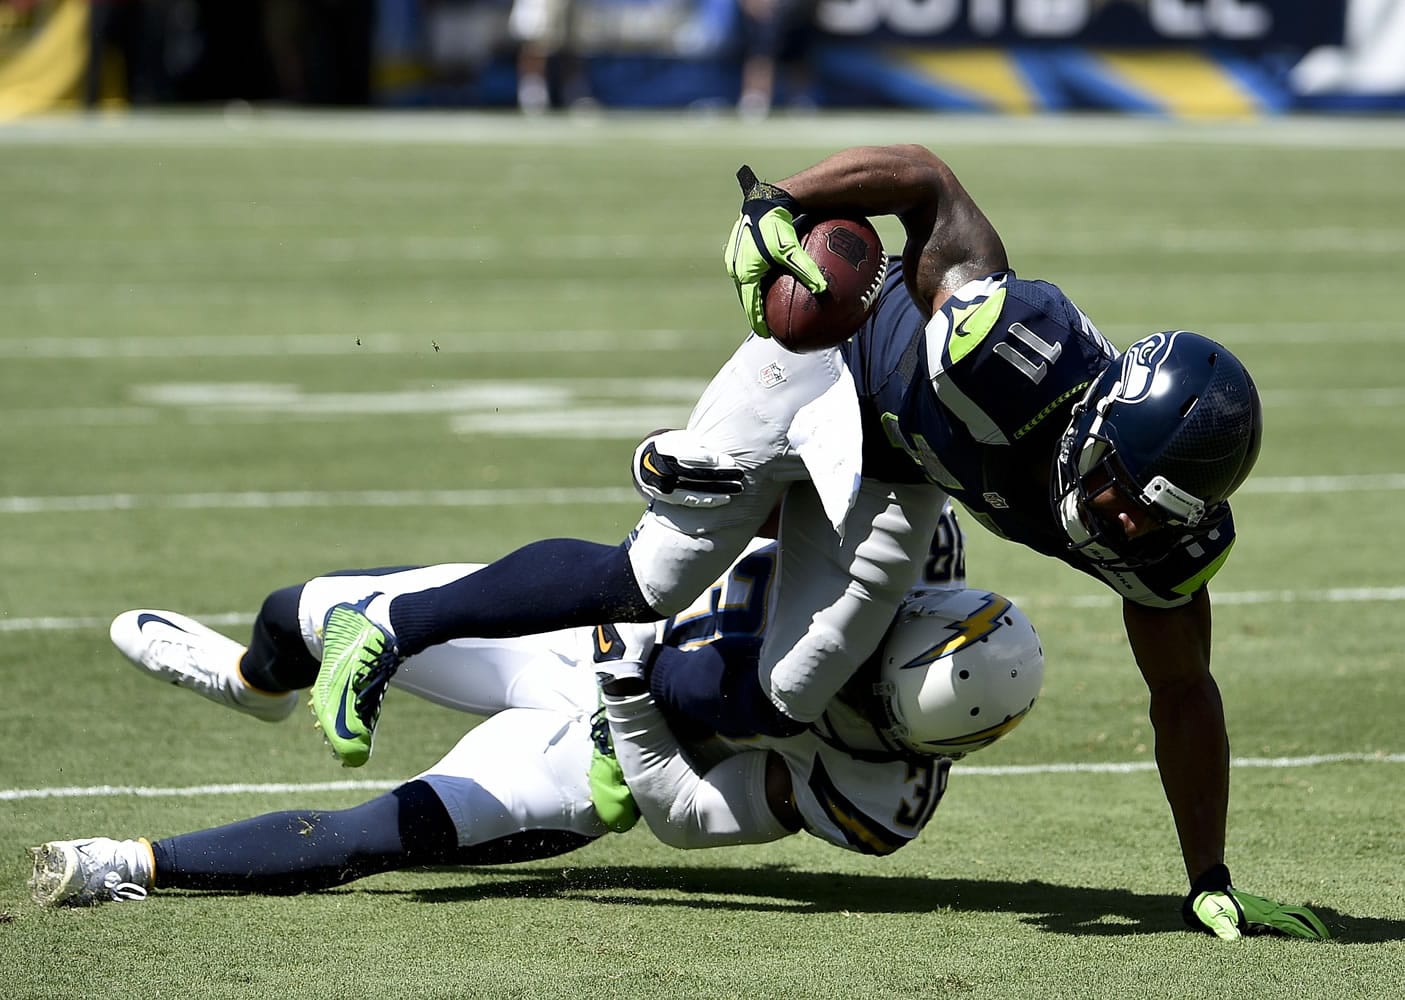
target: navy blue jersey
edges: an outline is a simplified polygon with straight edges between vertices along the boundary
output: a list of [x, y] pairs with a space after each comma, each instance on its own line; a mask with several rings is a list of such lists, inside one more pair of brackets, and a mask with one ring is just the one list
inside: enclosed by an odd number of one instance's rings
[[1084, 314], [1052, 283], [1020, 279], [1010, 270], [967, 283], [927, 322], [904, 287], [901, 260], [893, 259], [873, 317], [842, 349], [857, 386], [864, 425], [864, 475], [889, 482], [931, 482], [941, 486], [994, 533], [1070, 563], [1140, 603], [1169, 606], [1181, 603], [1221, 566], [1235, 535], [1229, 518], [1201, 532], [1189, 534], [1170, 557], [1139, 573], [1109, 571], [1068, 550], [1068, 539], [1054, 514], [1049, 486], [1059, 439], [1069, 423], [1074, 405], [1118, 353]]

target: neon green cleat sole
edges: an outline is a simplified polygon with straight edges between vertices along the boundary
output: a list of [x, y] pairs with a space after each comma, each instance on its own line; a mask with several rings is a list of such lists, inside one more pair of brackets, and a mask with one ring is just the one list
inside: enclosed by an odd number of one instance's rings
[[365, 616], [362, 610], [368, 602], [368, 598], [359, 605], [339, 604], [330, 609], [324, 622], [323, 635], [324, 646], [320, 670], [311, 694], [313, 714], [335, 756], [347, 767], [360, 767], [370, 759], [381, 705], [390, 679], [401, 661], [395, 643], [388, 633]]

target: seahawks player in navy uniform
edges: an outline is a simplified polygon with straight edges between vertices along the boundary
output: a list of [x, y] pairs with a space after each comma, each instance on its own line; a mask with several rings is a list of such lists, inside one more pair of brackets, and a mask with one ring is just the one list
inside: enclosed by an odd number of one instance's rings
[[[738, 674], [715, 657], [651, 675], [650, 689], [664, 710], [728, 734], [784, 734], [812, 721], [878, 644], [949, 495], [960, 500], [987, 528], [1102, 579], [1122, 595], [1125, 632], [1149, 690], [1157, 760], [1191, 884], [1183, 912], [1190, 926], [1228, 938], [1267, 931], [1314, 939], [1329, 936], [1314, 914], [1235, 890], [1224, 862], [1229, 752], [1222, 703], [1210, 669], [1211, 616], [1207, 582], [1223, 563], [1235, 536], [1227, 499], [1254, 466], [1261, 435], [1261, 411], [1252, 379], [1227, 349], [1197, 334], [1175, 330], [1142, 339], [1120, 356], [1056, 286], [1016, 276], [997, 232], [942, 160], [921, 146], [845, 149], [774, 186], [742, 168], [743, 208], [726, 248], [726, 261], [754, 329], [696, 405], [684, 435], [655, 437], [636, 452], [635, 479], [653, 502], [628, 540], [617, 548], [559, 539], [529, 546], [468, 579], [391, 601], [375, 596], [330, 611], [314, 707], [333, 749], [347, 764], [365, 762], [387, 678], [404, 657], [455, 635], [492, 635], [672, 614], [720, 572], [783, 497], [778, 610], [755, 673]], [[793, 220], [800, 215], [896, 215], [907, 237], [870, 322], [845, 347], [792, 355], [768, 338], [760, 288], [769, 271], [785, 266], [816, 292], [825, 279], [800, 246]], [[561, 587], [567, 568], [579, 584]], [[533, 583], [553, 579], [549, 596]]]

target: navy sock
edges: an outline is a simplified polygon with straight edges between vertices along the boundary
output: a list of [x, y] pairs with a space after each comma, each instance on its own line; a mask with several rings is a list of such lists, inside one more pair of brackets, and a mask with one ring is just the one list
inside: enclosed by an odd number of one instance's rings
[[625, 545], [610, 546], [573, 539], [554, 539], [530, 543], [476, 572], [437, 588], [397, 596], [390, 604], [390, 620], [402, 654], [408, 656], [456, 637], [492, 638], [535, 634], [557, 629], [619, 621], [651, 621], [661, 617], [647, 604], [633, 576]]
[[247, 682], [264, 691], [279, 692], [308, 688], [315, 682], [320, 664], [308, 651], [302, 635], [298, 613], [302, 584], [276, 590], [266, 598], [254, 623], [248, 648], [241, 662], [241, 672]]
[[296, 893], [333, 886], [374, 873], [415, 864], [430, 864], [454, 850], [457, 838], [451, 818], [429, 784], [415, 780], [351, 809], [329, 812], [313, 810], [272, 813], [215, 828], [156, 841], [152, 844], [157, 884], [162, 888], [204, 889], [274, 893]]
[[442, 864], [476, 865], [531, 860], [571, 851], [593, 839], [568, 831], [528, 831], [483, 844], [460, 848], [451, 818], [431, 786], [418, 779], [351, 809], [328, 812], [311, 810], [272, 813], [228, 825], [156, 841], [152, 845], [158, 887], [167, 888], [286, 894], [324, 889], [373, 874], [409, 867]]
[[703, 647], [687, 651], [672, 647], [660, 647], [653, 661], [649, 679], [650, 692], [668, 719], [680, 730], [684, 722], [727, 736], [742, 737], [764, 734], [783, 737], [797, 734], [805, 729], [805, 725], [790, 718], [777, 709], [761, 686], [757, 669], [760, 640], [753, 637], [725, 637]]
[[[321, 664], [308, 651], [302, 634], [299, 613], [300, 600], [304, 584], [277, 589], [266, 597], [255, 620], [248, 648], [241, 663], [241, 672], [247, 682], [264, 691], [279, 692], [309, 688], [316, 680]], [[393, 574], [418, 567], [410, 566], [392, 566], [372, 569], [349, 569], [323, 574], [327, 576], [376, 576]]]

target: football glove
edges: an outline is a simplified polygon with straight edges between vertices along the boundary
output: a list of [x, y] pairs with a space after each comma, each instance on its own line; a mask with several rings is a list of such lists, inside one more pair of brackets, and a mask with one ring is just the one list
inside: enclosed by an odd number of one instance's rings
[[632, 472], [636, 490], [647, 499], [678, 505], [698, 508], [722, 506], [743, 490], [743, 471], [729, 455], [705, 447], [694, 434], [686, 430], [670, 430], [648, 437], [635, 449]]
[[1183, 905], [1183, 917], [1188, 925], [1194, 929], [1213, 934], [1224, 940], [1237, 940], [1244, 936], [1275, 935], [1317, 940], [1327, 940], [1332, 936], [1320, 919], [1307, 907], [1285, 905], [1238, 890], [1231, 885], [1228, 869], [1218, 864], [1196, 880]]
[[790, 272], [813, 293], [818, 294], [826, 289], [827, 281], [814, 261], [802, 247], [794, 223], [795, 201], [787, 192], [775, 185], [760, 181], [749, 166], [743, 165], [737, 175], [743, 194], [743, 204], [724, 251], [724, 263], [737, 288], [741, 302], [754, 332], [760, 337], [772, 336], [764, 317], [763, 278], [777, 266]]

